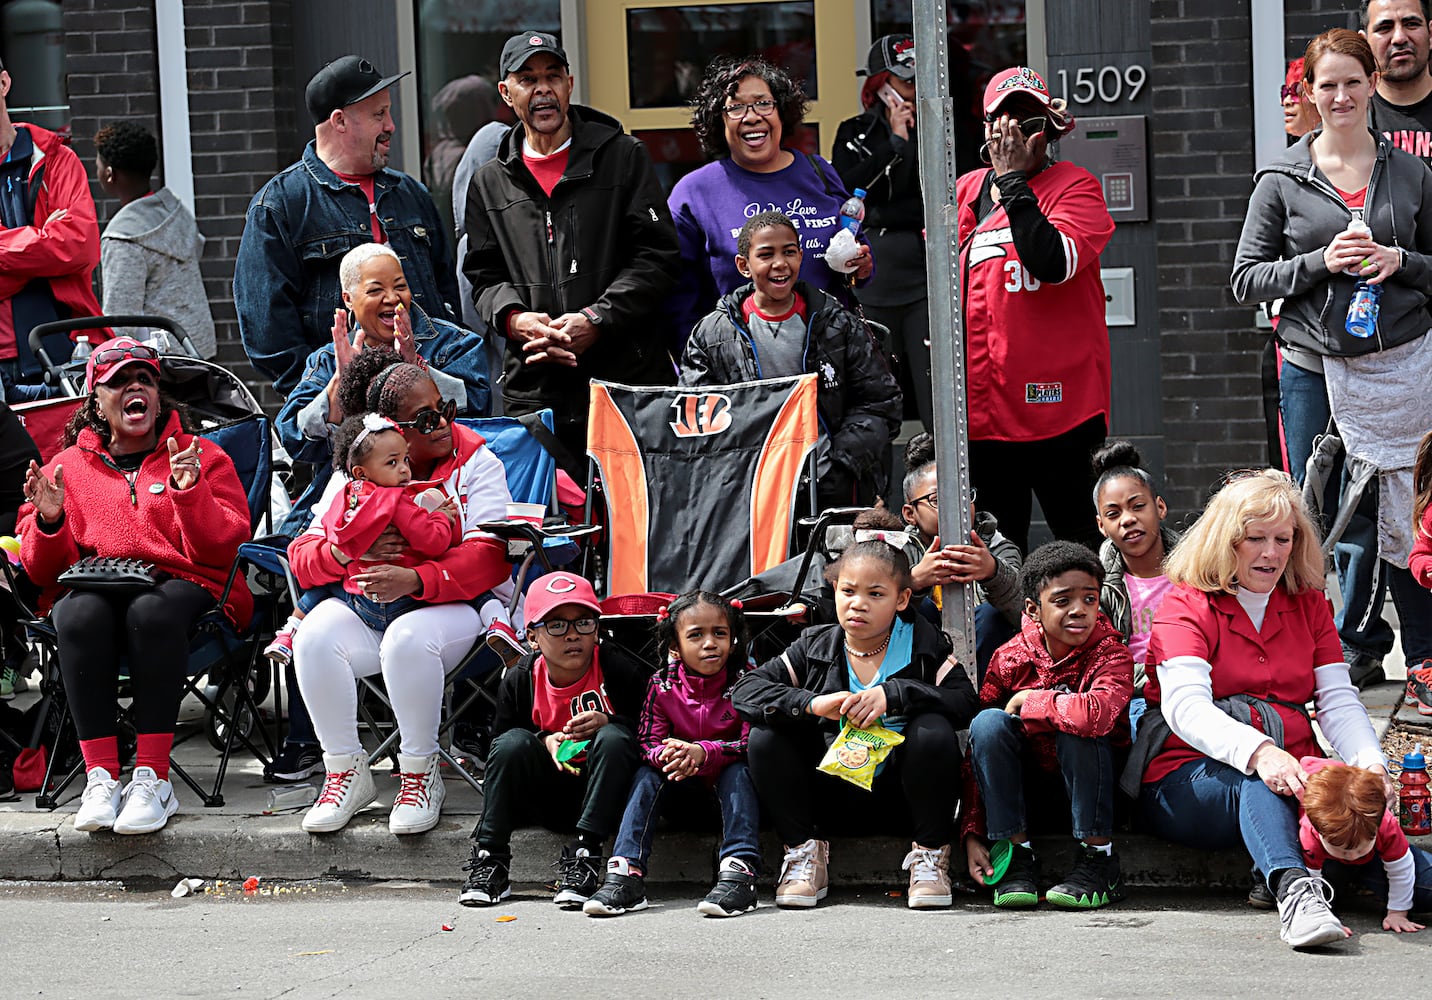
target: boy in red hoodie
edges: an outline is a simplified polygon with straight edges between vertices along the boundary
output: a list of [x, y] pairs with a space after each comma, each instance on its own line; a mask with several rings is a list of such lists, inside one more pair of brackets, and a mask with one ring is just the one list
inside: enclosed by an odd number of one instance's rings
[[[1027, 601], [1022, 632], [995, 652], [978, 695], [983, 709], [971, 723], [969, 756], [965, 774], [965, 847], [971, 875], [993, 888], [996, 907], [1032, 907], [1039, 901], [1035, 857], [1029, 844], [1025, 802], [1048, 790], [1058, 801], [1060, 791], [1067, 795], [1080, 852], [1069, 877], [1046, 892], [1047, 901], [1062, 908], [1093, 909], [1123, 898], [1118, 856], [1112, 850], [1115, 749], [1129, 745], [1127, 710], [1133, 687], [1133, 657], [1098, 605], [1104, 569], [1093, 552], [1076, 542], [1057, 541], [1036, 549], [1024, 564], [1020, 582]], [[996, 842], [993, 858], [984, 837]]]

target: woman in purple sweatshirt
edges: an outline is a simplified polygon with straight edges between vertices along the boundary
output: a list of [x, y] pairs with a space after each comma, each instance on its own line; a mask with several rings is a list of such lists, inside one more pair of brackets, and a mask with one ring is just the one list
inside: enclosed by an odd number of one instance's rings
[[705, 590], [685, 593], [658, 613], [657, 640], [670, 651], [667, 666], [651, 678], [640, 719], [639, 736], [643, 762], [636, 775], [609, 864], [605, 883], [583, 906], [590, 916], [612, 916], [646, 908], [644, 876], [666, 791], [694, 778], [677, 790], [714, 791], [722, 813], [723, 839], [718, 883], [697, 907], [707, 916], [734, 916], [756, 908], [756, 874], [759, 868], [758, 801], [745, 761], [748, 725], [734, 711], [729, 692], [747, 665], [746, 630], [740, 604]]
[[[806, 155], [781, 146], [800, 129], [808, 101], [799, 84], [784, 71], [757, 55], [739, 59], [720, 57], [709, 66], [693, 102], [692, 124], [704, 152], [715, 160], [678, 180], [668, 201], [677, 229], [684, 270], [669, 305], [680, 348], [701, 316], [713, 310], [718, 299], [746, 282], [735, 268], [736, 237], [746, 220], [763, 211], [781, 211], [797, 222], [807, 265], [799, 278], [838, 297], [844, 279], [824, 264], [824, 250], [839, 228], [839, 208], [850, 197], [833, 165], [818, 155]], [[863, 247], [854, 275], [863, 282], [874, 270], [869, 247]]]

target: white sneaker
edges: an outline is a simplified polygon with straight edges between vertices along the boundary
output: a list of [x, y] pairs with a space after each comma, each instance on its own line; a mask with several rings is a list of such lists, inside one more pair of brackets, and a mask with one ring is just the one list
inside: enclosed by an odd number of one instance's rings
[[390, 832], [396, 835], [416, 834], [428, 831], [438, 823], [442, 804], [445, 798], [445, 789], [439, 768], [439, 755], [435, 753], [427, 756], [411, 756], [399, 753], [398, 758], [401, 784], [389, 818]]
[[143, 834], [156, 832], [165, 826], [169, 818], [178, 811], [179, 805], [171, 781], [159, 779], [153, 769], [148, 767], [139, 767], [134, 770], [131, 781], [124, 791], [122, 808], [113, 825], [113, 831], [118, 834]]
[[376, 794], [366, 755], [332, 755], [324, 753], [325, 781], [316, 803], [306, 814], [302, 822], [302, 830], [311, 833], [335, 832], [343, 828], [358, 811], [374, 801]]
[[74, 819], [74, 828], [79, 831], [88, 832], [113, 829], [123, 801], [120, 785], [105, 768], [95, 767], [88, 770], [86, 776], [86, 786], [81, 797], [80, 805]]
[[1280, 938], [1294, 948], [1300, 948], [1331, 944], [1344, 940], [1349, 934], [1330, 908], [1334, 891], [1322, 877], [1309, 875], [1294, 880], [1285, 895], [1277, 903], [1280, 919]]

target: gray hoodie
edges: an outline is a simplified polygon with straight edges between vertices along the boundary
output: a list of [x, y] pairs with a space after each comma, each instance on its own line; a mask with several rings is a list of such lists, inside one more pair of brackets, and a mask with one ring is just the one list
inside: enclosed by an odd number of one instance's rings
[[188, 209], [167, 188], [131, 202], [117, 211], [101, 236], [103, 298], [102, 305], [105, 315], [142, 314], [166, 316], [180, 324], [204, 357], [211, 358], [216, 354], [215, 330], [200, 272], [199, 262], [205, 241]]
[[1357, 356], [1411, 342], [1424, 335], [1432, 324], [1428, 295], [1432, 274], [1432, 172], [1419, 159], [1392, 146], [1377, 134], [1377, 157], [1367, 189], [1364, 219], [1377, 243], [1404, 249], [1405, 263], [1383, 285], [1376, 336], [1362, 340], [1345, 331], [1347, 310], [1358, 281], [1351, 275], [1330, 273], [1322, 257], [1326, 247], [1354, 218], [1330, 181], [1311, 161], [1310, 144], [1318, 132], [1303, 137], [1273, 163], [1259, 171], [1237, 250], [1230, 283], [1239, 302], [1283, 301], [1277, 331], [1279, 342], [1321, 356]]

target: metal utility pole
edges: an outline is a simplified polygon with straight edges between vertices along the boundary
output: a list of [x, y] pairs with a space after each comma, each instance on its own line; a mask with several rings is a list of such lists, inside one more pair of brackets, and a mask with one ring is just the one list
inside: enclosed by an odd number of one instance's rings
[[[966, 402], [964, 339], [961, 326], [959, 256], [955, 200], [956, 161], [953, 105], [950, 97], [946, 0], [913, 0], [913, 33], [915, 54], [918, 152], [926, 225], [926, 265], [929, 307], [934, 434], [936, 452], [940, 539], [945, 544], [967, 544], [971, 529], [968, 428]], [[973, 584], [942, 587], [942, 626], [972, 683], [976, 675]]]

